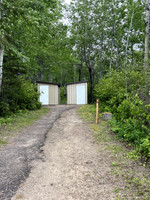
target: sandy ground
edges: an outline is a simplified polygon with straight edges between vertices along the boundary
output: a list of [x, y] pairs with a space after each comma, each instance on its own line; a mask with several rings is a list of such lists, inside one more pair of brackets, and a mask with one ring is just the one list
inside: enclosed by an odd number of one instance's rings
[[101, 152], [98, 145], [93, 138], [93, 134], [90, 130], [86, 123], [81, 120], [76, 113], [76, 109], [72, 109], [64, 112], [61, 116], [54, 124], [52, 128], [49, 132], [44, 146], [41, 148], [42, 152], [42, 160], [36, 160], [32, 162], [32, 169], [30, 174], [26, 181], [21, 185], [16, 194], [12, 199], [13, 200], [21, 199], [24, 200], [115, 200], [115, 194], [114, 190], [118, 183], [115, 183], [110, 172], [111, 168], [110, 163], [111, 156], [105, 155], [105, 151]]

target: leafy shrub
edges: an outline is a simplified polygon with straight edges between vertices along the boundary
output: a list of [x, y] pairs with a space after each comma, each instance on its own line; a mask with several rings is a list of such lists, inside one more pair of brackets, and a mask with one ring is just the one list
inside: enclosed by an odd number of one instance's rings
[[39, 95], [37, 91], [36, 92], [36, 87], [31, 82], [26, 80], [22, 78], [20, 78], [20, 90], [18, 94], [18, 102], [21, 109], [35, 110], [36, 109], [41, 107], [41, 105], [38, 101]]
[[60, 103], [62, 104], [66, 104], [67, 100], [66, 91], [66, 87], [64, 86], [63, 85], [60, 89]]
[[141, 142], [139, 150], [141, 152], [145, 155], [148, 155], [146, 156], [150, 158], [150, 132], [149, 135], [145, 138], [142, 139]]
[[119, 72], [113, 70], [108, 74], [96, 85], [95, 90], [95, 98], [100, 98], [100, 111], [108, 111], [113, 113], [114, 118], [111, 123], [112, 130], [117, 133], [119, 138], [123, 138], [126, 141], [133, 144], [137, 147], [140, 152], [144, 153], [144, 155], [148, 157], [150, 153], [150, 149], [149, 140], [150, 140], [149, 133], [150, 121], [149, 123], [150, 116], [148, 111], [150, 104], [146, 105], [144, 101], [139, 96], [138, 91], [145, 87], [144, 76], [138, 71], [130, 70], [126, 70]]
[[9, 104], [3, 101], [0, 101], [0, 116], [4, 117], [9, 115], [10, 113]]
[[131, 70], [118, 72], [114, 70], [111, 71], [111, 72], [107, 74], [104, 78], [100, 80], [98, 84], [95, 86], [94, 93], [95, 97], [100, 99], [101, 102], [105, 102], [105, 106], [108, 106], [111, 110], [109, 111], [115, 112], [115, 111], [122, 101], [128, 97], [129, 93], [133, 93], [133, 91], [137, 90], [144, 82], [142, 75], [138, 72], [130, 71]]
[[23, 77], [18, 77], [14, 80], [15, 79], [4, 80], [3, 89], [3, 99], [5, 99], [5, 103], [4, 100], [1, 102], [0, 103], [0, 115], [1, 117], [9, 115], [12, 113], [15, 113], [19, 111], [20, 110], [27, 110], [25, 109], [32, 110], [39, 109], [41, 108], [41, 104], [38, 100], [39, 96], [39, 94], [37, 91], [37, 87], [28, 80], [27, 80]]
[[142, 101], [140, 99], [137, 94], [132, 97], [127, 98], [129, 99], [124, 99], [120, 104], [117, 109], [116, 112], [117, 119], [121, 120], [122, 122], [125, 119], [127, 119], [131, 117], [132, 118], [139, 120], [139, 121], [143, 123], [141, 124], [148, 123], [146, 111], [146, 107]]

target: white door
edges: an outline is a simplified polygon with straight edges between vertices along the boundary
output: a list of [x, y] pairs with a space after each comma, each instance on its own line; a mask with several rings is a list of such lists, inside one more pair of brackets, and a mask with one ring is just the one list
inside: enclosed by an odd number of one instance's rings
[[86, 104], [85, 99], [85, 85], [77, 85], [77, 104]]
[[43, 105], [49, 105], [49, 86], [43, 85], [44, 86], [40, 86], [40, 101], [42, 104]]

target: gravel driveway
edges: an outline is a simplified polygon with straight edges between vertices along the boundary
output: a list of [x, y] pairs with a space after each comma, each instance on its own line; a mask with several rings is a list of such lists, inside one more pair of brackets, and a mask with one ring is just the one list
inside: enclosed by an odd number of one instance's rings
[[46, 136], [48, 132], [53, 125], [55, 121], [59, 118], [61, 113], [66, 110], [73, 108], [73, 106], [52, 106], [51, 108], [51, 112], [36, 122], [30, 127], [24, 130], [12, 143], [8, 145], [1, 151], [0, 152], [0, 200], [10, 200], [12, 197], [16, 192], [20, 184], [24, 182], [29, 175], [31, 171], [32, 167], [32, 162], [39, 161], [43, 158], [41, 152], [41, 147], [44, 145]]
[[[76, 112], [77, 106], [53, 106], [50, 113], [49, 113], [40, 120], [20, 134], [13, 142], [5, 147], [0, 153], [0, 200], [84, 200], [105, 200], [126, 199], [130, 200], [137, 199], [142, 200], [149, 199], [149, 192], [147, 179], [149, 179], [149, 169], [127, 158], [126, 149], [118, 140], [113, 140], [111, 136], [108, 136], [107, 129], [101, 122], [100, 130], [104, 132], [98, 136], [101, 142], [97, 143], [93, 136], [94, 132], [87, 123], [80, 119]], [[92, 126], [97, 127], [93, 124]]]
[[[54, 124], [51, 130], [48, 132], [45, 144], [41, 149], [42, 152], [41, 155], [42, 160], [33, 160], [31, 172], [29, 176], [25, 182], [21, 184], [16, 194], [12, 199], [13, 200], [21, 199], [24, 200], [108, 200], [115, 199], [114, 186], [113, 178], [111, 180], [109, 161], [109, 156], [107, 159], [105, 155], [100, 154], [98, 145], [94, 142], [93, 134], [85, 123], [78, 117], [76, 113], [76, 109], [72, 109], [64, 112], [61, 116]], [[101, 179], [103, 176], [103, 182]]]

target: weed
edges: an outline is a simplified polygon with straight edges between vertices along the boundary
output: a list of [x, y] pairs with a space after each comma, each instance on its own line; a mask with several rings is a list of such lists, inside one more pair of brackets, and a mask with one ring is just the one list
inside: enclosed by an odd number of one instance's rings
[[122, 188], [116, 188], [115, 190], [115, 194], [116, 192], [118, 194], [121, 189]]
[[0, 144], [3, 145], [7, 144], [7, 142], [3, 140], [0, 139]]
[[87, 175], [86, 173], [86, 176], [90, 176], [92, 175], [88, 173]]
[[140, 154], [135, 150], [131, 150], [133, 151], [128, 152], [127, 157], [131, 159], [136, 161], [140, 159]]
[[118, 166], [118, 163], [116, 162], [112, 162], [112, 166], [114, 167]]

